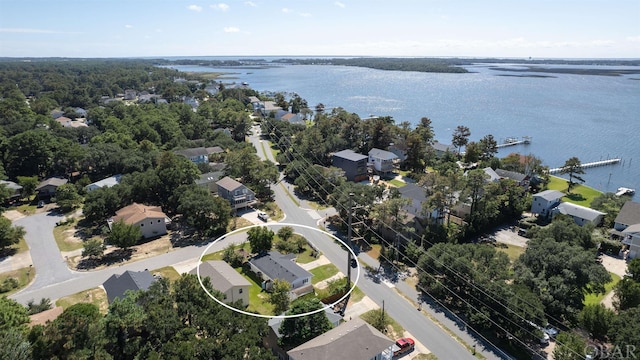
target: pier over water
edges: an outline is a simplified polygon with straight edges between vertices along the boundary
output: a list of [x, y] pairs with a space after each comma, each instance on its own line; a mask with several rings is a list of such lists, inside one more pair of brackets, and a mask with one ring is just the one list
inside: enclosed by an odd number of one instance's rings
[[[596, 167], [610, 165], [619, 163], [622, 160], [619, 158], [615, 158], [611, 159], [603, 160], [598, 161], [581, 164], [582, 169], [587, 168]], [[563, 167], [561, 167], [557, 168], [549, 169], [549, 174], [554, 174], [558, 173], [562, 171]]]

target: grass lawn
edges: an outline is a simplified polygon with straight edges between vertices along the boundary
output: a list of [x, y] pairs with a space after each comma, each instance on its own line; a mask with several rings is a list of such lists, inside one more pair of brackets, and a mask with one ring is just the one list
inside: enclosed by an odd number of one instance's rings
[[250, 271], [245, 270], [241, 267], [234, 269], [237, 271], [250, 282], [251, 286], [249, 288], [249, 305], [245, 310], [249, 312], [253, 312], [265, 315], [274, 315], [274, 306], [268, 302], [268, 294], [265, 292], [263, 292], [261, 287]]
[[437, 356], [436, 356], [432, 353], [427, 354], [423, 354], [421, 353], [414, 357], [413, 360], [438, 360]]
[[24, 237], [19, 240], [18, 244], [12, 246], [16, 251], [15, 255], [25, 251], [28, 251], [29, 249], [28, 245]]
[[[402, 326], [385, 312], [384, 315], [384, 323], [387, 329], [387, 336], [392, 339], [396, 339], [403, 336], [404, 330]], [[375, 309], [363, 313], [360, 317], [368, 323], [377, 328], [376, 324], [380, 324], [381, 309]]]
[[[222, 258], [224, 250], [222, 250], [217, 252], [208, 254], [204, 256], [203, 255], [202, 261], [217, 260], [222, 260]], [[248, 252], [250, 251], [250, 246], [249, 242], [245, 242], [240, 245], [236, 245], [236, 249], [244, 248], [243, 249]]]
[[171, 266], [167, 266], [152, 271], [150, 272], [154, 275], [158, 275], [169, 280], [173, 282], [180, 278], [181, 275]]
[[406, 183], [398, 180], [396, 179], [390, 179], [392, 180], [388, 180], [387, 182], [397, 187], [402, 187], [406, 185]]
[[281, 221], [284, 217], [284, 215], [282, 211], [279, 207], [275, 202], [268, 202], [258, 208], [261, 210], [265, 212], [269, 215], [270, 220], [277, 221]]
[[367, 254], [372, 257], [372, 258], [377, 260], [379, 258], [381, 250], [381, 245], [379, 244], [372, 244], [371, 247], [372, 248], [365, 253]]
[[317, 259], [316, 257], [312, 256], [312, 253], [314, 253], [314, 251], [309, 245], [305, 246], [305, 250], [297, 255], [296, 260], [297, 263], [304, 264], [309, 263]]
[[83, 248], [83, 243], [75, 241], [68, 241], [67, 236], [68, 232], [65, 233], [66, 230], [74, 229], [75, 223], [71, 221], [71, 223], [54, 227], [53, 232], [54, 237], [57, 244], [61, 252], [62, 251], [71, 251]]
[[233, 218], [229, 221], [229, 222], [227, 226], [227, 232], [229, 232], [242, 228], [253, 225], [250, 221], [244, 218], [238, 216]]
[[66, 309], [72, 305], [79, 303], [91, 303], [99, 307], [101, 313], [106, 314], [108, 309], [108, 299], [105, 291], [98, 287], [87, 290], [68, 296], [62, 298], [56, 301], [56, 305]]
[[277, 145], [273, 144], [271, 141], [267, 141], [269, 145], [273, 158], [274, 159], [276, 159], [278, 154], [279, 154], [280, 150]]
[[597, 294], [586, 294], [583, 302], [585, 306], [586, 305], [599, 304], [613, 289], [613, 287], [622, 279], [618, 274], [610, 273], [612, 280], [605, 285], [605, 293]]
[[313, 285], [323, 280], [325, 280], [335, 275], [339, 272], [338, 268], [332, 264], [325, 264], [310, 270], [309, 272], [313, 274], [312, 283]]
[[505, 252], [508, 256], [511, 262], [513, 262], [526, 250], [522, 247], [510, 244], [506, 244], [505, 243], [506, 247], [497, 247], [496, 249], [499, 251]]
[[16, 292], [20, 290], [26, 286], [34, 279], [36, 271], [31, 267], [27, 267], [5, 272], [0, 274], [0, 283], [4, 283], [5, 279], [14, 278], [18, 280], [18, 284], [17, 288], [7, 292], [1, 293], [2, 296], [7, 296]]
[[[569, 202], [583, 206], [588, 207], [594, 199], [602, 194], [600, 191], [584, 185], [575, 185], [570, 194], [567, 195], [562, 198], [563, 201]], [[567, 194], [568, 185], [567, 180], [556, 176], [549, 176], [550, 181], [547, 188], [551, 190], [557, 190]]]

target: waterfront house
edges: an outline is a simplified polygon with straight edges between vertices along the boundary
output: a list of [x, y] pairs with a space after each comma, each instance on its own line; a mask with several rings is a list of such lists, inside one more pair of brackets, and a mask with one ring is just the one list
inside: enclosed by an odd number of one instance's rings
[[589, 208], [575, 204], [567, 202], [563, 202], [558, 205], [551, 210], [551, 213], [554, 215], [558, 213], [562, 214], [567, 215], [573, 218], [576, 224], [582, 226], [589, 223], [593, 224], [597, 226], [601, 224], [603, 219], [606, 214], [602, 212]]
[[372, 148], [368, 153], [368, 162], [373, 168], [376, 173], [381, 176], [387, 176], [393, 173], [395, 168], [395, 164], [398, 160], [398, 156], [391, 152], [375, 148]]
[[531, 213], [544, 217], [549, 216], [551, 209], [558, 205], [560, 203], [560, 199], [564, 196], [564, 193], [556, 190], [547, 190], [540, 192], [533, 195], [532, 200]]
[[529, 187], [529, 176], [524, 174], [512, 171], [496, 168], [495, 173], [503, 179], [509, 179], [513, 180], [517, 183], [522, 187], [526, 189]]
[[103, 284], [103, 286], [107, 294], [108, 302], [111, 304], [116, 298], [123, 299], [127, 291], [147, 290], [155, 280], [152, 274], [147, 270], [142, 271], [126, 271], [121, 274], [115, 274], [108, 278]]
[[[199, 269], [200, 276], [203, 278], [207, 277], [209, 278], [213, 288], [221, 292], [223, 297], [221, 300], [225, 303], [229, 304], [241, 301], [244, 306], [249, 306], [249, 292], [250, 282], [228, 264], [224, 261], [216, 260], [201, 262]], [[194, 268], [189, 274], [197, 274], [197, 268]]]
[[436, 141], [430, 146], [434, 149], [436, 157], [440, 158], [444, 156], [447, 153], [453, 154], [457, 154], [457, 148], [456, 148], [452, 145], [451, 145], [440, 143]]
[[313, 291], [311, 284], [311, 280], [312, 274], [295, 263], [295, 254], [282, 254], [276, 251], [273, 251], [255, 256], [248, 261], [249, 265], [252, 271], [258, 275], [263, 281], [262, 285], [263, 289], [270, 290], [273, 280], [278, 279], [287, 281], [291, 286], [292, 291], [299, 296]]
[[622, 231], [631, 225], [640, 224], [640, 203], [629, 200], [622, 207], [619, 212], [614, 221], [614, 229], [618, 231]]
[[391, 348], [394, 342], [385, 335], [357, 316], [355, 319], [346, 322], [288, 351], [289, 360], [311, 360], [342, 359], [346, 358], [353, 359], [380, 360], [387, 359], [391, 359]]
[[183, 149], [174, 151], [175, 154], [183, 156], [195, 163], [209, 163], [209, 155], [223, 153], [224, 151], [220, 146], [216, 146], [214, 147], [200, 147]]
[[348, 149], [333, 153], [332, 160], [332, 166], [342, 169], [345, 173], [347, 180], [357, 182], [363, 181], [368, 179], [368, 173], [367, 164], [368, 156], [357, 153], [349, 149]]
[[38, 197], [50, 197], [55, 196], [58, 187], [67, 183], [69, 181], [66, 179], [52, 177], [45, 180], [40, 183], [35, 189], [38, 193]]
[[111, 187], [116, 185], [120, 183], [122, 175], [118, 174], [101, 180], [90, 184], [85, 187], [86, 191], [91, 191], [95, 190], [99, 188], [107, 187]]
[[122, 221], [126, 224], [135, 226], [140, 228], [143, 238], [150, 238], [163, 235], [167, 233], [167, 227], [171, 220], [162, 211], [161, 207], [157, 206], [148, 206], [136, 203], [122, 208], [115, 213], [117, 214], [107, 221], [109, 228], [111, 228], [113, 223], [118, 221]]
[[627, 256], [632, 259], [640, 256], [640, 223], [631, 225], [622, 231], [623, 237], [622, 243], [628, 246], [628, 252]]
[[487, 167], [482, 170], [488, 175], [486, 182], [497, 182], [499, 181], [501, 177], [497, 173], [497, 172], [490, 167]]
[[255, 193], [249, 188], [237, 181], [227, 176], [216, 182], [217, 190], [218, 195], [230, 202], [231, 208], [235, 210], [247, 207], [253, 205], [256, 201]]

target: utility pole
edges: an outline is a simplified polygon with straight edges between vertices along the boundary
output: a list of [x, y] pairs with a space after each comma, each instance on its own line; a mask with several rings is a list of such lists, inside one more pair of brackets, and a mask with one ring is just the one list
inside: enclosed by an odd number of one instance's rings
[[352, 245], [352, 221], [353, 203], [353, 199], [354, 193], [349, 193], [349, 204], [348, 225], [347, 244], [349, 248], [347, 252], [348, 255], [347, 260], [347, 283], [346, 281], [347, 292], [351, 287], [351, 266], [352, 256], [351, 252], [353, 248]]

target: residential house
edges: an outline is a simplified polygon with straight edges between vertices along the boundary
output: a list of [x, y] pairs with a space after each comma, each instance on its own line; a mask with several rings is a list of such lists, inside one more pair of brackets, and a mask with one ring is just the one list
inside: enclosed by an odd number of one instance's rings
[[229, 201], [233, 210], [244, 208], [252, 205], [257, 202], [254, 192], [239, 182], [227, 176], [216, 182], [217, 192], [219, 196]]
[[372, 148], [368, 153], [368, 162], [373, 168], [376, 173], [381, 176], [387, 176], [393, 172], [395, 168], [395, 164], [398, 160], [398, 156], [391, 152], [375, 148]]
[[541, 192], [540, 192], [533, 195], [532, 200], [531, 213], [544, 217], [549, 216], [551, 209], [558, 205], [561, 199], [565, 194], [561, 192], [556, 190], [546, 190]]
[[276, 112], [284, 109], [280, 108], [282, 107], [277, 106], [275, 102], [271, 101], [262, 101], [257, 104], [256, 109], [263, 117], [269, 117], [271, 113], [272, 114], [278, 113]]
[[8, 200], [11, 200], [22, 197], [22, 191], [23, 187], [16, 183], [12, 181], [2, 180], [0, 180], [0, 186], [4, 185], [7, 189], [11, 190], [11, 193]]
[[622, 243], [628, 246], [628, 250], [627, 257], [632, 259], [640, 256], [640, 223], [628, 226], [622, 233], [624, 236]]
[[[270, 318], [268, 322], [269, 332], [267, 336], [265, 337], [264, 342], [265, 347], [271, 349], [278, 359], [289, 359], [289, 357], [285, 351], [279, 346], [278, 341], [282, 336], [282, 335], [279, 331], [284, 320], [285, 312], [276, 317]], [[343, 317], [329, 308], [325, 308], [324, 311], [333, 328], [339, 326]]]
[[347, 149], [348, 150], [343, 150], [333, 154], [332, 159], [332, 166], [342, 169], [345, 173], [347, 180], [357, 182], [363, 181], [368, 179], [368, 173], [367, 164], [368, 156], [354, 152], [354, 151]]
[[488, 175], [488, 179], [487, 177], [486, 182], [497, 182], [499, 181], [501, 177], [497, 173], [497, 172], [490, 167], [487, 167], [482, 170]]
[[214, 154], [223, 153], [224, 151], [220, 146], [216, 146], [214, 147], [204, 147], [190, 148], [178, 150], [173, 151], [175, 154], [183, 156], [195, 163], [209, 163], [209, 155]]
[[398, 159], [399, 162], [404, 162], [407, 158], [407, 154], [406, 152], [407, 148], [406, 143], [393, 143], [389, 145], [388, 151], [396, 155]]
[[374, 360], [391, 359], [391, 348], [394, 342], [385, 335], [370, 325], [360, 318], [356, 318], [342, 324], [331, 330], [287, 352], [289, 356], [289, 360], [313, 360], [342, 359], [346, 358], [353, 359]]
[[132, 89], [126, 89], [124, 95], [124, 100], [136, 100], [137, 95], [137, 91]]
[[517, 183], [522, 187], [526, 189], [529, 187], [529, 181], [530, 177], [527, 175], [520, 173], [512, 171], [501, 169], [496, 169], [495, 172], [501, 178], [505, 178], [513, 180]]
[[606, 214], [602, 212], [589, 208], [575, 204], [567, 202], [563, 202], [558, 205], [552, 209], [551, 213], [554, 215], [558, 213], [566, 215], [571, 216], [578, 225], [582, 226], [589, 223], [593, 224], [597, 226], [601, 224], [603, 219]]
[[252, 271], [256, 273], [263, 281], [262, 286], [265, 289], [270, 289], [273, 280], [278, 279], [287, 281], [291, 286], [293, 294], [299, 296], [313, 291], [311, 280], [312, 274], [295, 263], [295, 254], [288, 254], [284, 255], [276, 251], [273, 251], [257, 255], [249, 260], [249, 264]]
[[195, 180], [196, 185], [203, 187], [207, 189], [212, 193], [217, 193], [217, 187], [216, 182], [224, 175], [224, 171], [216, 171], [212, 172], [208, 172], [200, 175], [200, 178]]
[[157, 206], [148, 206], [136, 203], [131, 204], [116, 211], [116, 215], [108, 220], [109, 229], [114, 222], [122, 221], [127, 224], [139, 227], [144, 238], [150, 238], [163, 235], [167, 233], [167, 226], [171, 221], [162, 211], [161, 207]]
[[190, 97], [186, 97], [186, 96], [182, 98], [182, 102], [190, 106], [194, 110], [198, 108], [200, 104], [198, 100], [196, 98]]
[[295, 114], [288, 112], [280, 118], [282, 121], [286, 121], [292, 124], [305, 124], [305, 120], [303, 116], [299, 113]]
[[451, 145], [440, 143], [436, 141], [430, 146], [435, 150], [435, 154], [438, 158], [442, 157], [447, 153], [453, 154], [457, 154], [457, 148], [452, 145]]
[[440, 214], [438, 210], [434, 210], [427, 214], [423, 213], [423, 205], [427, 200], [425, 188], [413, 183], [410, 183], [397, 189], [402, 197], [411, 200], [411, 203], [403, 208], [405, 212], [406, 220], [405, 219], [406, 224], [412, 224], [417, 233], [421, 233], [424, 229], [427, 223], [433, 221], [441, 221], [445, 214]]
[[118, 174], [101, 180], [90, 184], [85, 187], [86, 191], [91, 191], [95, 190], [99, 188], [107, 187], [111, 187], [116, 185], [120, 183], [122, 175]]
[[[200, 264], [199, 271], [200, 276], [204, 278], [209, 277], [213, 288], [221, 292], [223, 296], [222, 301], [229, 304], [241, 301], [244, 306], [249, 306], [249, 288], [252, 284], [227, 263], [224, 261], [217, 260], [215, 261], [207, 261]], [[198, 269], [196, 268], [189, 273], [197, 274]]]
[[107, 294], [108, 302], [112, 303], [116, 298], [123, 299], [127, 291], [147, 290], [155, 280], [154, 276], [149, 271], [145, 270], [143, 271], [126, 271], [121, 274], [115, 274], [108, 278], [103, 284], [103, 286]]
[[631, 225], [640, 224], [640, 203], [629, 200], [622, 207], [619, 212], [614, 221], [614, 229], [618, 231], [622, 231]]
[[55, 120], [56, 119], [63, 116], [65, 112], [63, 110], [55, 109], [50, 112], [51, 117]]
[[50, 197], [55, 196], [58, 187], [67, 183], [69, 181], [66, 179], [52, 177], [41, 182], [35, 189], [38, 193], [38, 197]]

